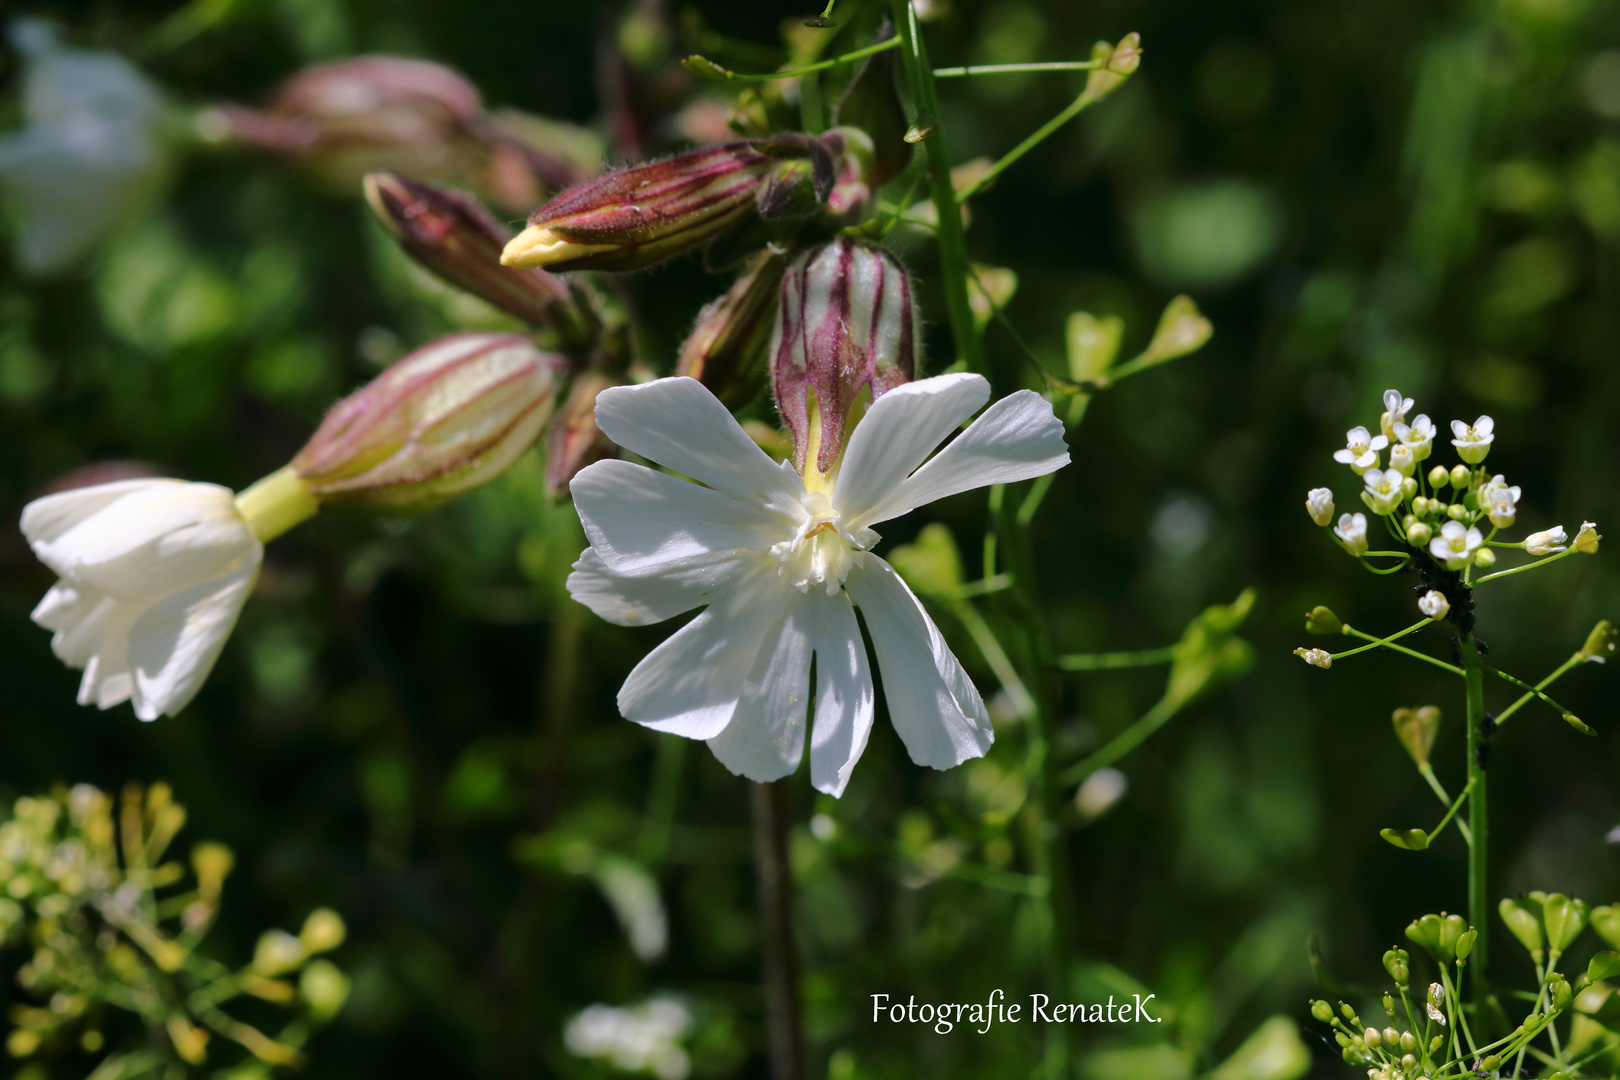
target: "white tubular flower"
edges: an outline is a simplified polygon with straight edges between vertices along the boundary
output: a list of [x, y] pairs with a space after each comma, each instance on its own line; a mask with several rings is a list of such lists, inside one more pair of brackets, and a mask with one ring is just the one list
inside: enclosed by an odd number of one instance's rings
[[1441, 620], [1449, 613], [1450, 607], [1449, 601], [1444, 594], [1436, 590], [1430, 590], [1418, 600], [1419, 611], [1432, 620]]
[[24, 59], [23, 94], [28, 126], [0, 140], [0, 184], [21, 217], [15, 258], [27, 273], [47, 274], [66, 269], [116, 228], [136, 217], [161, 188], [168, 154], [161, 138], [162, 101], [155, 87], [128, 62], [111, 53], [66, 48], [57, 42], [54, 29], [41, 19], [18, 19], [12, 25], [10, 38]]
[[1597, 532], [1595, 523], [1583, 521], [1571, 546], [1577, 553], [1593, 554], [1597, 553], [1602, 536]]
[[1397, 421], [1392, 424], [1393, 440], [1411, 449], [1416, 460], [1421, 462], [1430, 456], [1432, 449], [1432, 443], [1438, 432], [1436, 426], [1428, 416], [1419, 414], [1410, 425]]
[[811, 487], [787, 463], [775, 463], [750, 439], [723, 405], [696, 380], [676, 377], [602, 391], [595, 406], [599, 428], [617, 443], [698, 483], [616, 459], [592, 464], [572, 481], [572, 493], [590, 544], [567, 583], [573, 597], [613, 623], [644, 626], [706, 604], [706, 610], [645, 657], [617, 695], [624, 716], [656, 730], [707, 740], [721, 764], [761, 783], [793, 773], [803, 757], [812, 654], [817, 672], [810, 743], [810, 777], [816, 789], [840, 795], [866, 743], [874, 715], [874, 686], [854, 608], [859, 605], [873, 641], [893, 724], [915, 763], [943, 769], [984, 754], [993, 740], [990, 717], [978, 692], [915, 596], [887, 563], [869, 552], [879, 538], [872, 526], [954, 493], [1050, 473], [1069, 461], [1061, 424], [1044, 398], [1023, 390], [996, 403], [930, 459], [928, 455], [989, 398], [989, 384], [978, 375], [950, 374], [899, 385], [880, 396], [854, 428], [844, 452], [828, 471], [809, 469]]
[[1525, 539], [1524, 544], [1527, 553], [1538, 557], [1561, 553], [1566, 550], [1569, 542], [1567, 534], [1562, 526], [1556, 526], [1549, 530], [1533, 533]]
[[1317, 648], [1306, 649], [1302, 647], [1294, 650], [1294, 654], [1301, 657], [1308, 664], [1326, 670], [1332, 667], [1332, 656], [1325, 650]]
[[1360, 556], [1368, 550], [1367, 531], [1367, 517], [1359, 513], [1341, 515], [1333, 533], [1343, 542], [1347, 552], [1354, 556]]
[[1451, 428], [1454, 436], [1452, 443], [1462, 461], [1469, 464], [1478, 464], [1486, 458], [1494, 438], [1494, 421], [1489, 415], [1482, 415], [1471, 426], [1457, 420], [1452, 421]]
[[85, 669], [77, 701], [106, 709], [129, 699], [140, 720], [176, 713], [194, 697], [216, 660], [256, 579], [263, 547], [226, 487], [166, 479], [137, 479], [75, 489], [35, 500], [25, 508], [20, 526], [37, 556], [61, 578], [32, 613], [33, 621], [54, 632], [52, 651], [70, 667]]
[[1385, 436], [1392, 439], [1395, 437], [1395, 425], [1403, 423], [1407, 412], [1416, 404], [1412, 398], [1404, 398], [1397, 389], [1388, 389], [1383, 396], [1385, 410], [1381, 416], [1381, 429]]
[[1503, 474], [1498, 474], [1480, 488], [1479, 499], [1481, 507], [1485, 509], [1492, 524], [1498, 528], [1509, 528], [1516, 520], [1516, 507], [1521, 495], [1520, 487], [1507, 485]]
[[1362, 476], [1367, 489], [1362, 493], [1362, 499], [1375, 514], [1386, 515], [1394, 512], [1400, 506], [1405, 494], [1403, 483], [1406, 478], [1395, 469], [1381, 470], [1374, 468], [1366, 471]]
[[1457, 521], [1446, 521], [1439, 534], [1430, 541], [1430, 552], [1434, 559], [1442, 563], [1449, 570], [1461, 570], [1472, 562], [1483, 541], [1483, 536], [1477, 528], [1468, 527]]
[[1333, 455], [1336, 462], [1349, 465], [1357, 475], [1361, 475], [1368, 469], [1378, 466], [1378, 453], [1388, 445], [1388, 440], [1384, 435], [1374, 436], [1364, 427], [1359, 426], [1348, 431], [1346, 435], [1347, 447], [1337, 451]]
[[1327, 526], [1331, 522], [1335, 507], [1331, 490], [1327, 488], [1313, 488], [1308, 493], [1306, 503], [1306, 509], [1312, 521], [1319, 526]]

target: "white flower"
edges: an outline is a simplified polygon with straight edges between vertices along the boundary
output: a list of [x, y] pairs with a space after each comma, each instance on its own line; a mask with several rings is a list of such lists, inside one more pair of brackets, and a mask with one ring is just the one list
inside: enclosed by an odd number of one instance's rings
[[1438, 620], [1443, 618], [1449, 613], [1450, 607], [1449, 601], [1444, 594], [1436, 590], [1430, 590], [1417, 601], [1421, 613], [1433, 620]]
[[1451, 428], [1454, 436], [1452, 443], [1462, 461], [1469, 464], [1477, 464], [1485, 460], [1494, 439], [1494, 421], [1489, 415], [1482, 415], [1471, 426], [1457, 420], [1452, 421]]
[[1549, 530], [1533, 533], [1525, 539], [1524, 544], [1526, 552], [1537, 557], [1561, 553], [1566, 550], [1569, 537], [1562, 526], [1556, 526]]
[[1332, 662], [1332, 656], [1325, 650], [1318, 648], [1307, 649], [1302, 647], [1294, 650], [1295, 655], [1299, 656], [1308, 664], [1325, 670], [1331, 668]]
[[1485, 509], [1492, 524], [1500, 529], [1512, 526], [1516, 517], [1516, 505], [1521, 495], [1520, 487], [1507, 485], [1503, 474], [1497, 474], [1479, 489], [1479, 504]]
[[1367, 489], [1362, 494], [1363, 501], [1377, 514], [1384, 515], [1392, 513], [1401, 503], [1405, 494], [1403, 485], [1405, 477], [1395, 469], [1381, 470], [1375, 468], [1367, 470], [1362, 476]]
[[1324, 487], [1311, 489], [1308, 493], [1306, 503], [1307, 511], [1313, 522], [1319, 526], [1326, 526], [1331, 522], [1335, 507], [1331, 490]]
[[678, 1045], [692, 1027], [692, 1014], [682, 1003], [669, 998], [654, 998], [637, 1005], [622, 1008], [599, 1004], [589, 1006], [570, 1020], [564, 1032], [564, 1043], [575, 1056], [605, 1060], [619, 1070], [630, 1072], [650, 1071], [661, 1080], [682, 1080], [690, 1071], [689, 1055]]
[[567, 583], [574, 598], [613, 623], [644, 626], [706, 604], [707, 609], [643, 659], [620, 690], [617, 703], [624, 716], [657, 730], [705, 740], [725, 767], [756, 781], [772, 780], [795, 772], [803, 753], [812, 653], [817, 673], [809, 771], [815, 788], [839, 795], [867, 741], [874, 714], [873, 683], [854, 608], [859, 605], [876, 652], [892, 722], [915, 763], [943, 769], [984, 754], [994, 738], [984, 702], [917, 599], [888, 563], [869, 552], [880, 537], [870, 527], [950, 494], [1050, 473], [1068, 462], [1062, 426], [1043, 397], [1024, 390], [999, 401], [931, 458], [929, 454], [989, 398], [989, 384], [977, 375], [952, 374], [904, 384], [880, 396], [853, 430], [841, 461], [810, 489], [790, 465], [772, 462], [706, 388], [690, 378], [671, 378], [602, 391], [595, 404], [598, 427], [620, 445], [698, 482], [694, 483], [618, 459], [592, 464], [570, 486], [590, 544]]
[[61, 578], [31, 614], [37, 624], [54, 631], [53, 652], [69, 666], [85, 669], [77, 701], [105, 709], [129, 699], [142, 721], [177, 712], [192, 699], [213, 666], [256, 579], [263, 546], [238, 510], [230, 490], [215, 485], [164, 479], [138, 479], [71, 490], [32, 501], [24, 510], [20, 526], [37, 556]]
[[1404, 398], [1397, 389], [1389, 389], [1384, 392], [1383, 399], [1385, 410], [1381, 416], [1381, 429], [1385, 435], [1394, 438], [1394, 426], [1403, 422], [1408, 411], [1414, 406], [1415, 402], [1413, 398]]
[[1421, 414], [1415, 418], [1410, 426], [1398, 421], [1392, 424], [1393, 438], [1401, 444], [1411, 449], [1417, 461], [1425, 460], [1431, 453], [1433, 440], [1438, 433], [1436, 426], [1428, 416]]
[[160, 136], [163, 105], [157, 89], [128, 62], [111, 53], [62, 47], [49, 24], [37, 19], [16, 19], [10, 37], [26, 62], [23, 91], [28, 127], [0, 139], [0, 184], [21, 217], [16, 258], [24, 270], [42, 275], [64, 269], [119, 226], [138, 216], [161, 186], [168, 154]]
[[1571, 546], [1578, 553], [1595, 554], [1599, 549], [1599, 543], [1602, 538], [1597, 532], [1595, 523], [1583, 521]]
[[1483, 536], [1477, 528], [1468, 527], [1457, 521], [1446, 521], [1437, 536], [1430, 541], [1430, 552], [1434, 559], [1450, 570], [1461, 570], [1471, 562], [1483, 542]]
[[1364, 514], [1358, 513], [1341, 515], [1334, 531], [1351, 555], [1358, 556], [1365, 553], [1368, 548], [1367, 535], [1367, 520]]
[[1379, 463], [1377, 453], [1388, 445], [1388, 440], [1384, 435], [1372, 436], [1365, 427], [1359, 426], [1349, 430], [1346, 434], [1347, 447], [1334, 452], [1334, 461], [1349, 465], [1358, 476]]
[[1411, 447], [1401, 444], [1393, 447], [1390, 452], [1389, 459], [1389, 469], [1399, 473], [1403, 478], [1411, 476], [1416, 468], [1417, 460]]

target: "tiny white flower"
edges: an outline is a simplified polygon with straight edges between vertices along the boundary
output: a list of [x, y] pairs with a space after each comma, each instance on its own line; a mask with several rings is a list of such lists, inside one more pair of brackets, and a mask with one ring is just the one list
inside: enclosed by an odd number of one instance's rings
[[1375, 468], [1366, 470], [1363, 476], [1366, 489], [1362, 495], [1363, 500], [1375, 514], [1386, 515], [1394, 512], [1404, 499], [1405, 493], [1403, 484], [1405, 477], [1395, 469], [1381, 470]]
[[1307, 649], [1302, 647], [1294, 650], [1295, 655], [1300, 656], [1307, 664], [1326, 670], [1332, 667], [1332, 656], [1325, 650], [1318, 648]]
[[1477, 464], [1485, 460], [1494, 439], [1494, 421], [1489, 415], [1481, 415], [1471, 426], [1455, 419], [1450, 425], [1454, 436], [1452, 443], [1462, 461], [1469, 464]]
[[1324, 487], [1311, 489], [1308, 493], [1306, 503], [1307, 511], [1313, 522], [1319, 526], [1326, 526], [1331, 522], [1335, 507], [1331, 490]]
[[1381, 429], [1387, 437], [1393, 438], [1395, 425], [1403, 423], [1407, 413], [1416, 404], [1412, 398], [1404, 398], [1397, 389], [1389, 389], [1384, 392], [1383, 399], [1385, 409], [1381, 417]]
[[1359, 513], [1341, 515], [1337, 525], [1334, 529], [1335, 534], [1344, 544], [1346, 551], [1355, 557], [1363, 554], [1368, 550], [1367, 531], [1367, 520], [1366, 515]]
[[674, 999], [658, 997], [636, 1005], [621, 1008], [598, 1003], [589, 1006], [571, 1019], [564, 1031], [564, 1043], [575, 1056], [601, 1060], [624, 1072], [649, 1072], [661, 1080], [683, 1080], [690, 1072], [690, 1058], [679, 1044], [693, 1026], [690, 1010]]
[[1446, 521], [1439, 534], [1430, 541], [1430, 554], [1449, 570], [1461, 570], [1473, 561], [1475, 554], [1483, 542], [1483, 536], [1477, 528], [1469, 527], [1458, 521]]
[[1411, 447], [1401, 444], [1393, 447], [1390, 452], [1389, 459], [1389, 468], [1401, 474], [1402, 477], [1410, 477], [1416, 469], [1417, 460]]
[[52, 651], [70, 667], [85, 669], [77, 701], [106, 709], [129, 699], [142, 721], [177, 712], [193, 698], [216, 661], [257, 576], [263, 548], [226, 487], [166, 479], [138, 479], [70, 490], [32, 501], [22, 513], [21, 528], [37, 556], [61, 578], [32, 613], [33, 621], [53, 632]]
[[[595, 399], [598, 428], [621, 446], [693, 479], [694, 483], [623, 460], [598, 461], [577, 474], [570, 489], [590, 543], [567, 582], [573, 598], [618, 625], [647, 625], [704, 605], [707, 609], [655, 649], [631, 672], [617, 698], [625, 717], [657, 730], [705, 740], [727, 769], [762, 783], [792, 774], [804, 755], [807, 704], [815, 703], [809, 742], [811, 782], [821, 791], [840, 795], [868, 739], [875, 708], [874, 685], [854, 607], [859, 606], [874, 647], [892, 722], [914, 762], [944, 769], [985, 753], [994, 738], [990, 716], [977, 690], [914, 595], [888, 563], [870, 552], [879, 539], [872, 526], [954, 493], [1051, 473], [1069, 461], [1062, 428], [1047, 400], [1028, 390], [1003, 398], [931, 456], [989, 397], [989, 383], [978, 375], [949, 374], [903, 384], [879, 396], [852, 431], [841, 459], [826, 475], [812, 470], [810, 485], [788, 464], [770, 459], [703, 384], [683, 376], [605, 390]], [[813, 654], [818, 684], [809, 685]]]
[[1520, 487], [1507, 485], [1503, 474], [1497, 474], [1479, 489], [1479, 504], [1485, 509], [1492, 524], [1498, 528], [1508, 528], [1514, 523], [1516, 516], [1516, 507], [1521, 495]]
[[1583, 521], [1571, 546], [1578, 553], [1595, 554], [1599, 549], [1599, 543], [1602, 538], [1597, 532], [1595, 523]]
[[1421, 613], [1433, 620], [1439, 620], [1443, 618], [1449, 613], [1450, 607], [1449, 601], [1444, 594], [1436, 590], [1430, 590], [1417, 601]]
[[1088, 822], [1099, 818], [1120, 801], [1128, 790], [1128, 778], [1120, 771], [1113, 768], [1103, 768], [1089, 775], [1081, 784], [1075, 794], [1074, 803], [1081, 816]]
[[1400, 422], [1392, 423], [1393, 440], [1411, 449], [1417, 462], [1424, 460], [1431, 455], [1433, 440], [1438, 433], [1435, 424], [1428, 416], [1419, 414], [1410, 425]]
[[1530, 554], [1538, 557], [1561, 553], [1567, 549], [1568, 537], [1562, 526], [1556, 526], [1551, 529], [1534, 533], [1527, 537], [1524, 542], [1525, 550]]
[[1347, 447], [1334, 452], [1334, 460], [1340, 463], [1349, 465], [1357, 475], [1361, 475], [1368, 469], [1378, 465], [1378, 453], [1388, 445], [1388, 440], [1384, 435], [1374, 436], [1364, 427], [1357, 426], [1346, 433]]

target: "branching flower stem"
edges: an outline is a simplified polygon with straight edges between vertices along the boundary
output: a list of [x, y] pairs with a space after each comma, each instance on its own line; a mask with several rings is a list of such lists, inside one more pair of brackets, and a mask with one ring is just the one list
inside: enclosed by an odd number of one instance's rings
[[1496, 722], [1499, 727], [1517, 710], [1539, 695], [1541, 691], [1585, 660], [1585, 652], [1577, 651], [1570, 658], [1509, 706], [1496, 716]]
[[1353, 628], [1346, 623], [1342, 631], [1345, 635], [1355, 637], [1374, 644], [1332, 656], [1334, 660], [1371, 648], [1381, 646], [1426, 662], [1459, 676], [1464, 676], [1464, 669], [1411, 649], [1392, 643], [1397, 639], [1415, 631], [1429, 624], [1430, 620], [1426, 619], [1420, 623], [1388, 637], [1381, 639]]
[[1539, 568], [1547, 564], [1566, 557], [1574, 553], [1574, 548], [1520, 566], [1486, 575], [1478, 579], [1473, 584], [1477, 585], [1522, 572]]
[[936, 79], [941, 78], [1002, 74], [1077, 71], [1091, 70], [1099, 66], [1095, 61], [1059, 61], [1057, 62], [1043, 62], [985, 65], [934, 69], [933, 74]]
[[[1418, 766], [1418, 770], [1443, 805], [1452, 806], [1452, 800], [1434, 772], [1432, 766], [1426, 761]], [[1472, 835], [1471, 830], [1466, 822], [1459, 820], [1457, 826], [1466, 843], [1472, 844]]]
[[[1501, 679], [1526, 691], [1528, 696], [1534, 696], [1555, 710], [1562, 716], [1571, 715], [1570, 710], [1566, 709], [1543, 692], [1540, 687], [1534, 687], [1517, 678], [1482, 662], [1480, 663], [1482, 670], [1496, 676]], [[1563, 669], [1556, 674], [1561, 674]]]
[[1066, 786], [1080, 782], [1093, 773], [1111, 765], [1131, 752], [1173, 717], [1180, 708], [1178, 703], [1167, 697], [1160, 700], [1122, 732], [1104, 746], [1063, 772], [1058, 778], [1059, 783]]

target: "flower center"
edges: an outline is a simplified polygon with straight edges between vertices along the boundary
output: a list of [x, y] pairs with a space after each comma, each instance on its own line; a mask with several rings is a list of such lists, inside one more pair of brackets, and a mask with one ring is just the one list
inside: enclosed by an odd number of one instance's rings
[[812, 490], [802, 503], [807, 518], [792, 538], [773, 545], [770, 550], [779, 575], [785, 577], [802, 593], [815, 585], [825, 585], [828, 595], [833, 595], [841, 588], [852, 567], [852, 553], [862, 547], [839, 523], [839, 515], [824, 492]]

